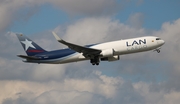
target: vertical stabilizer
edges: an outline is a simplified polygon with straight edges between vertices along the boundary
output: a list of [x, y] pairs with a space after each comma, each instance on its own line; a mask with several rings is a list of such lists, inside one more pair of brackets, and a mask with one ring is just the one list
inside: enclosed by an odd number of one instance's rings
[[33, 56], [37, 54], [47, 52], [47, 51], [42, 48], [30, 39], [26, 36], [22, 34], [16, 34], [20, 42], [28, 56]]

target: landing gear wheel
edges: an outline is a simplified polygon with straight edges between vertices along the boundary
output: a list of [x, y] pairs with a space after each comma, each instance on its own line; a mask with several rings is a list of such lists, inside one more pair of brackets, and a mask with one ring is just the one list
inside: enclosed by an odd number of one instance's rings
[[99, 63], [96, 63], [96, 65], [99, 65]]
[[160, 53], [160, 50], [158, 48], [157, 52]]
[[93, 65], [99, 65], [100, 61], [99, 62], [99, 57], [93, 57], [95, 58], [90, 60], [90, 61], [92, 64]]
[[156, 51], [158, 53], [160, 53], [160, 48], [153, 50]]

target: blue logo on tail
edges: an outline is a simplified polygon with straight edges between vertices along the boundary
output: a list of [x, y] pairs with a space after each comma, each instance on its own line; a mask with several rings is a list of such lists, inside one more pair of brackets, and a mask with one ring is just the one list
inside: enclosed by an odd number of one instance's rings
[[42, 48], [30, 39], [24, 35], [20, 34], [17, 34], [17, 36], [19, 40], [22, 45], [28, 56], [33, 56], [40, 53], [47, 52], [47, 51]]
[[32, 44], [32, 41], [30, 41], [26, 39], [24, 40], [26, 41], [21, 41], [21, 44], [22, 42], [25, 46], [25, 50], [27, 51], [29, 47], [36, 49]]

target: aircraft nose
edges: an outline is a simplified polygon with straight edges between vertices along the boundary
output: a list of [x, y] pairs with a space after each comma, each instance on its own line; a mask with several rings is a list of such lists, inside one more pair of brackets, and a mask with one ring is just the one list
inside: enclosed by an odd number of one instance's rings
[[166, 41], [162, 40], [162, 44], [165, 44], [165, 42]]
[[161, 45], [165, 44], [165, 41], [164, 40], [160, 40], [159, 44], [160, 42], [160, 46]]

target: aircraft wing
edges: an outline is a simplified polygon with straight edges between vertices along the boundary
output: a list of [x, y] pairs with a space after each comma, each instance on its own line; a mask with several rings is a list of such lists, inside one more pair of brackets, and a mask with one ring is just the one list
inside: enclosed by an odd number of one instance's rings
[[82, 54], [86, 57], [90, 57], [97, 56], [103, 51], [96, 49], [90, 48], [78, 45], [67, 42], [63, 40], [59, 37], [58, 37], [56, 33], [52, 32], [57, 41], [67, 46], [71, 49], [77, 52], [82, 53], [84, 53]]

